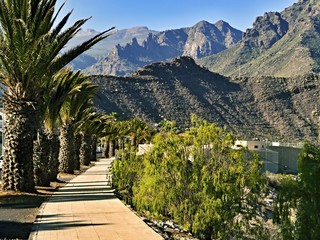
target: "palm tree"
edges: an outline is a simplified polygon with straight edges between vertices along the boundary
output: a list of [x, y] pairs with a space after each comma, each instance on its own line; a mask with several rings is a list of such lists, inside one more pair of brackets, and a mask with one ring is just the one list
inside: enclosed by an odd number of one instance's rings
[[74, 144], [73, 137], [74, 139], [75, 128], [74, 124], [78, 121], [79, 115], [89, 107], [93, 105], [90, 104], [97, 92], [98, 86], [87, 80], [88, 76], [81, 74], [77, 78], [79, 85], [78, 90], [78, 94], [70, 96], [63, 104], [60, 113], [60, 119], [61, 123], [60, 130], [60, 139], [59, 162], [59, 172], [66, 173], [73, 173], [74, 169], [74, 154], [75, 156], [74, 148]]
[[44, 99], [42, 121], [43, 126], [38, 131], [38, 137], [35, 143], [36, 147], [35, 148], [34, 159], [35, 179], [37, 185], [46, 186], [50, 185], [50, 181], [55, 181], [58, 174], [58, 167], [59, 163], [58, 159], [59, 149], [59, 142], [57, 132], [57, 123], [60, 111], [65, 101], [72, 96], [79, 93], [79, 86], [83, 82], [79, 81], [80, 72], [75, 73], [66, 68], [54, 77], [49, 91], [46, 92]]
[[3, 178], [2, 191], [17, 191], [34, 192], [33, 165], [33, 145], [40, 122], [41, 109], [44, 93], [48, 90], [52, 77], [63, 68], [72, 60], [101, 40], [107, 37], [108, 30], [83, 43], [79, 46], [63, 53], [60, 51], [80, 29], [87, 19], [79, 20], [70, 27], [65, 29], [66, 24], [70, 16], [70, 12], [57, 23], [57, 17], [63, 6], [63, 4], [55, 14], [55, 7], [57, 0], [5, 0], [0, 2], [0, 79], [5, 87], [4, 96], [4, 113], [5, 117], [4, 126], [5, 141], [4, 146]]
[[34, 143], [34, 151], [33, 160], [34, 170], [35, 184], [38, 186], [48, 186], [50, 185], [50, 181], [48, 176], [49, 171], [48, 164], [48, 157], [47, 153], [51, 152], [50, 151], [50, 147], [49, 149], [50, 144], [46, 134], [45, 135], [45, 131], [42, 127], [38, 129], [37, 138]]
[[85, 165], [88, 165], [92, 161], [96, 159], [96, 142], [98, 137], [100, 138], [105, 135], [105, 129], [110, 123], [114, 122], [115, 119], [113, 115], [108, 115], [104, 113], [98, 111], [94, 108], [91, 108], [84, 112], [83, 113], [82, 120], [78, 127], [78, 131], [80, 131], [82, 138], [82, 142], [80, 150], [80, 162]]
[[128, 134], [131, 140], [131, 145], [137, 148], [139, 143], [144, 142], [149, 142], [154, 132], [146, 123], [139, 119], [135, 118], [128, 120], [128, 128], [129, 134]]

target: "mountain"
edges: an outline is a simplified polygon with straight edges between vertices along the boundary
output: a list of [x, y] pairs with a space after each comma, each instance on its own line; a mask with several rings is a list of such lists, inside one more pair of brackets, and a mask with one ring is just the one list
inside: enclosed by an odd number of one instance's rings
[[158, 33], [150, 33], [146, 39], [141, 43], [134, 37], [131, 42], [123, 46], [119, 44], [115, 46], [108, 56], [98, 62], [85, 70], [86, 73], [91, 74], [118, 75], [125, 75], [133, 72], [139, 68], [151, 63], [169, 60], [175, 57], [182, 56], [189, 56], [196, 59], [218, 53], [236, 44], [242, 38], [242, 32], [233, 28], [227, 22], [219, 21], [214, 24], [205, 21], [201, 21], [192, 27], [165, 31]]
[[[131, 42], [132, 38], [136, 38], [139, 43], [142, 43], [150, 33], [156, 34], [158, 31], [151, 30], [146, 27], [134, 27], [132, 28], [124, 29], [116, 31], [110, 36], [98, 43], [89, 50], [84, 54], [83, 54], [78, 58], [73, 61], [71, 65], [75, 69], [83, 69], [88, 67], [92, 65], [97, 62], [100, 58], [104, 57], [111, 51], [113, 47], [117, 45], [117, 44], [124, 45]], [[76, 46], [100, 33], [93, 29], [83, 30], [79, 31], [77, 35], [72, 38], [64, 50], [68, 50]]]
[[263, 16], [257, 17], [251, 29], [247, 29], [243, 35], [243, 39], [236, 45], [218, 54], [201, 59], [197, 62], [211, 70], [229, 76], [246, 76], [269, 75], [279, 77], [288, 77], [307, 74], [313, 72], [318, 73], [320, 70], [320, 49], [319, 45], [320, 39], [320, 1], [314, 0], [301, 0], [280, 13], [276, 12], [267, 12]]
[[291, 141], [305, 140], [316, 140], [318, 132], [317, 128], [320, 114], [319, 102], [320, 88], [320, 75], [309, 75], [304, 77], [280, 78], [266, 77], [231, 79], [209, 71], [199, 66], [189, 57], [180, 57], [168, 62], [154, 63], [145, 67], [126, 77], [106, 76], [91, 76], [92, 80], [101, 87], [100, 97], [96, 104], [108, 113], [117, 112], [122, 119], [138, 117], [152, 124], [156, 124], [165, 119], [177, 121], [179, 127], [183, 129], [189, 126], [190, 113], [194, 113], [201, 117], [215, 122], [221, 126], [225, 126], [240, 137], [250, 138], [257, 137], [270, 140], [283, 139]]

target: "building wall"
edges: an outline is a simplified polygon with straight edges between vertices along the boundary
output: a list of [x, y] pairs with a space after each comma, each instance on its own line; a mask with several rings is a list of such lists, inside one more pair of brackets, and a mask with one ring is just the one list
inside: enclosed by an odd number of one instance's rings
[[250, 152], [256, 153], [259, 155], [260, 159], [263, 163], [263, 172], [267, 171], [275, 173], [279, 173], [279, 156], [278, 152], [267, 149], [266, 142], [262, 141], [235, 141], [234, 147], [232, 148], [237, 149], [243, 147], [247, 148]]
[[259, 156], [261, 161], [263, 161], [264, 167], [263, 171], [268, 171], [274, 173], [278, 173], [279, 171], [279, 154], [278, 152], [267, 149], [265, 150], [255, 151], [253, 152], [257, 152]]
[[138, 153], [136, 154], [140, 155], [143, 155], [151, 151], [153, 144], [139, 144], [138, 149]]
[[266, 149], [266, 143], [263, 141], [241, 141], [237, 140], [239, 141], [235, 141], [235, 148], [242, 146], [243, 147], [247, 147], [249, 151], [250, 150], [262, 150]]
[[288, 173], [297, 174], [298, 171], [297, 168], [298, 157], [302, 149], [300, 148], [287, 147], [279, 146], [269, 146], [270, 149], [279, 153], [279, 172], [282, 173]]

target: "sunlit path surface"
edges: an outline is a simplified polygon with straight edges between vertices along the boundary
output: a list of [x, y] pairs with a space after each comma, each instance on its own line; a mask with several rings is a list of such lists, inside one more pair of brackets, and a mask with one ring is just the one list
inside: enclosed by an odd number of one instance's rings
[[75, 239], [92, 240], [145, 240], [162, 239], [162, 237], [156, 233], [150, 228], [137, 216], [126, 207], [113, 193], [106, 180], [106, 171], [111, 161], [110, 159], [102, 159], [84, 173], [76, 177], [65, 186], [59, 189], [43, 206], [38, 215], [32, 232], [29, 239], [46, 240], [62, 239], [69, 240]]

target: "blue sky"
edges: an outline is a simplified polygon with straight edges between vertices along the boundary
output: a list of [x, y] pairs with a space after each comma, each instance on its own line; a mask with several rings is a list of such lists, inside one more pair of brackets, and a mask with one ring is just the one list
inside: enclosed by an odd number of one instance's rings
[[[192, 26], [201, 20], [205, 20], [214, 23], [219, 20], [223, 20], [227, 22], [232, 26], [243, 31], [248, 28], [251, 28], [254, 21], [257, 16], [261, 16], [264, 12], [273, 11], [281, 11], [299, 0], [67, 0], [62, 15], [73, 9], [73, 13], [68, 26], [69, 26], [75, 21], [82, 18], [92, 17], [84, 27], [85, 29], [90, 28], [100, 31], [105, 30], [113, 26], [118, 29], [122, 29], [137, 26], [146, 26], [150, 29], [158, 31]], [[58, 0], [59, 7], [63, 0]]]

